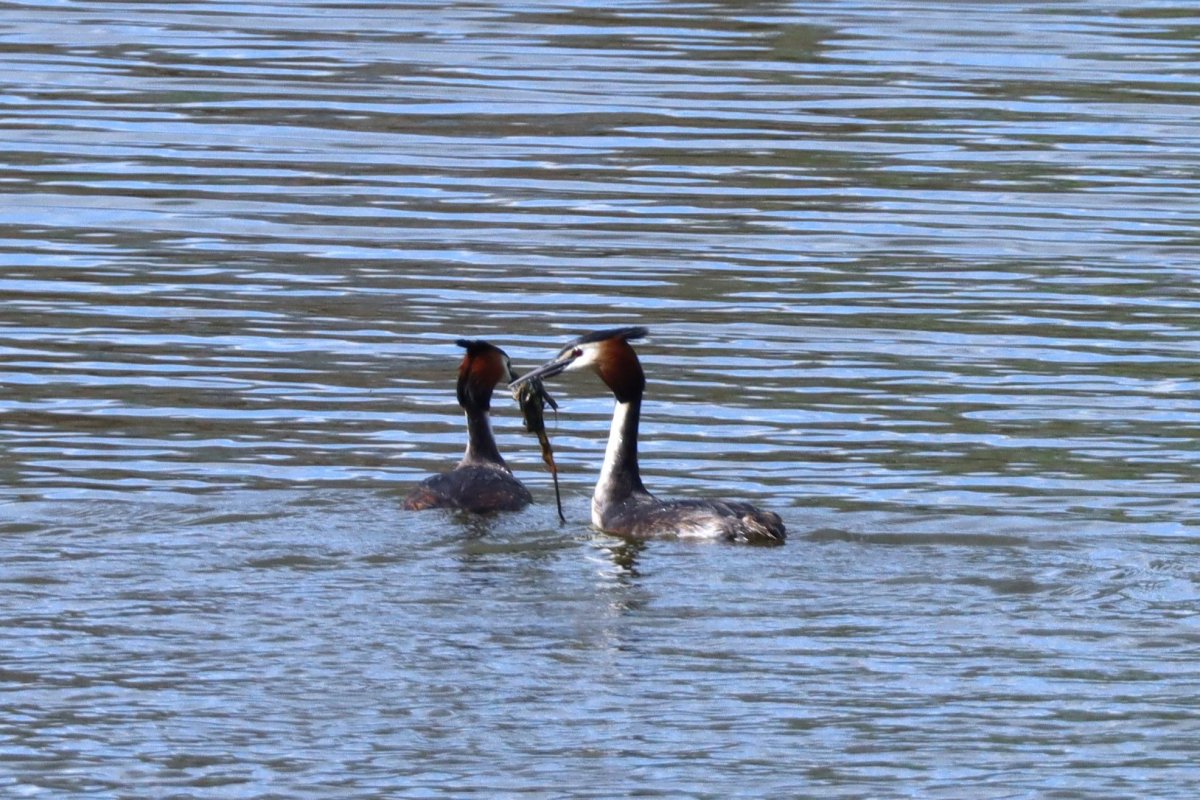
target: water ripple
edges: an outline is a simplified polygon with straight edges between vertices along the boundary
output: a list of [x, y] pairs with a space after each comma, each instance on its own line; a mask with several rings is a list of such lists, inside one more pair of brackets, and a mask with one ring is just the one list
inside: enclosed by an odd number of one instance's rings
[[[0, 650], [0, 788], [9, 793], [450, 797], [466, 786], [513, 794], [724, 796], [1194, 795], [1195, 524], [1199, 485], [1195, 252], [1200, 131], [1193, 10], [1184, 4], [837, 3], [432, 3], [28, 3], [0, 8], [5, 203], [0, 204], [0, 438], [0, 584]], [[575, 333], [618, 324], [647, 324], [643, 471], [663, 495], [745, 495], [784, 514], [793, 541], [772, 551], [610, 541], [585, 523], [611, 405], [591, 379], [563, 379], [553, 434], [570, 524], [560, 528], [547, 502], [501, 521], [397, 513], [397, 498], [410, 482], [459, 458], [463, 430], [453, 388], [458, 336], [489, 337], [523, 366], [539, 363]], [[550, 483], [512, 405], [498, 401], [495, 424], [505, 456], [543, 502]]]

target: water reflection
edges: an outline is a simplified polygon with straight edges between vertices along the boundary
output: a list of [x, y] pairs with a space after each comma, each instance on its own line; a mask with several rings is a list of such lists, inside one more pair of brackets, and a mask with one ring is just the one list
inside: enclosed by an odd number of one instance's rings
[[616, 574], [619, 579], [626, 577], [633, 579], [639, 577], [637, 565], [639, 556], [646, 546], [645, 540], [632, 539], [630, 540], [622, 539], [617, 542], [606, 544], [604, 547], [612, 561], [613, 565], [617, 568]]

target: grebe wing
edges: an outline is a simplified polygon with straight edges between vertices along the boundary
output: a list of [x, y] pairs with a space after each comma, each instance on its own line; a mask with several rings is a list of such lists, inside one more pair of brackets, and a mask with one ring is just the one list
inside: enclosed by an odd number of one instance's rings
[[519, 510], [532, 502], [532, 497], [527, 488], [508, 471], [498, 466], [482, 465], [464, 465], [451, 471], [437, 474], [425, 479], [414, 488], [405, 499], [403, 507], [408, 510], [421, 510], [433, 508], [446, 508], [459, 509], [475, 513]]

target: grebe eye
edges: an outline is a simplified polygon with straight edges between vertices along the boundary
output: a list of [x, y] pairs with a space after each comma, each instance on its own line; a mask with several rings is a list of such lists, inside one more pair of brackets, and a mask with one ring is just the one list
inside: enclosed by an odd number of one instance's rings
[[572, 358], [577, 358], [581, 356], [583, 352], [581, 348], [574, 348], [571, 354]]

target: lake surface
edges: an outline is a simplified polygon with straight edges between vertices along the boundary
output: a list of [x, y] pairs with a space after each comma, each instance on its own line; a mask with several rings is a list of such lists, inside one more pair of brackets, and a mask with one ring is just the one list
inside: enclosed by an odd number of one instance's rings
[[[0, 598], [0, 795], [17, 798], [771, 797], [1194, 798], [1200, 791], [1200, 83], [1194, 2], [484, 2], [32, 2], [0, 6]], [[593, 531], [587, 513], [612, 403], [591, 375], [567, 375], [550, 386], [563, 407], [551, 425], [569, 522], [560, 526], [538, 449], [502, 390], [494, 405], [501, 449], [539, 504], [487, 520], [399, 510], [408, 486], [460, 457], [465, 431], [453, 391], [458, 336], [489, 338], [527, 369], [582, 331], [624, 324], [648, 325], [642, 471], [660, 495], [742, 496], [783, 515], [791, 538], [777, 549], [656, 540], [640, 547]]]

